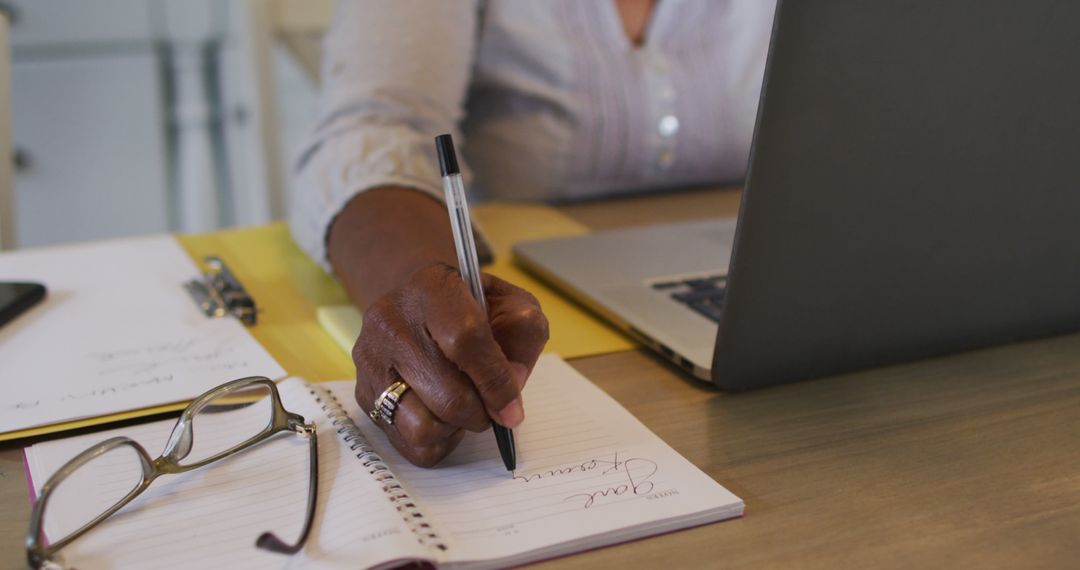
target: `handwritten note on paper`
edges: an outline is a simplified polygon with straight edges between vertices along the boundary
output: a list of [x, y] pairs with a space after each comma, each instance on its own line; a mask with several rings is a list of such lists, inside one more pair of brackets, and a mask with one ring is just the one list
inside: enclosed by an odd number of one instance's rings
[[[740, 515], [743, 503], [679, 455], [619, 405], [555, 355], [546, 355], [539, 361], [525, 391], [526, 422], [514, 432], [518, 451], [518, 468], [512, 475], [503, 468], [492, 433], [468, 434], [459, 448], [436, 469], [415, 468], [393, 450], [380, 430], [353, 408], [355, 420], [438, 530], [445, 534], [457, 559], [493, 558], [573, 544], [580, 537], [602, 533], [621, 534], [627, 538], [640, 535], [642, 526], [654, 528], [692, 512], [704, 522]], [[351, 389], [337, 394], [341, 401], [352, 401]], [[349, 388], [333, 383], [334, 392]], [[717, 507], [702, 512], [705, 504]]]
[[206, 319], [180, 285], [197, 274], [196, 267], [171, 236], [154, 236], [0, 254], [0, 279], [44, 282], [49, 292], [45, 301], [0, 330], [0, 378], [4, 378], [4, 390], [0, 392], [0, 433], [65, 421], [114, 413], [189, 399], [225, 381], [247, 375], [284, 376], [284, 370], [234, 319]]

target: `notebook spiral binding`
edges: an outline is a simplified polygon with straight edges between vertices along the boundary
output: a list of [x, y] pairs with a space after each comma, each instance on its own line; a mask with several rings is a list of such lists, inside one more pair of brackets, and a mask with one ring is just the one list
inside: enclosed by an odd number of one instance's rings
[[373, 478], [382, 485], [382, 489], [422, 545], [446, 551], [447, 547], [433, 527], [426, 520], [422, 513], [375, 450], [370, 446], [359, 429], [345, 411], [339, 400], [332, 393], [317, 387], [310, 387], [310, 393], [330, 419], [337, 432]]

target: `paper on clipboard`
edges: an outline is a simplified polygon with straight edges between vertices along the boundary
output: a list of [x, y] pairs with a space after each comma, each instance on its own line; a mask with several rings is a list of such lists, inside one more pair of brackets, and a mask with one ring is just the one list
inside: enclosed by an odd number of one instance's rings
[[196, 267], [172, 236], [152, 236], [0, 254], [0, 279], [43, 282], [49, 290], [46, 300], [0, 330], [0, 378], [4, 378], [4, 390], [0, 391], [0, 441], [40, 433], [42, 426], [115, 414], [155, 406], [165, 406], [190, 399], [227, 380], [252, 374], [279, 378], [285, 372], [234, 318], [210, 319], [202, 315], [180, 285], [199, 273]]

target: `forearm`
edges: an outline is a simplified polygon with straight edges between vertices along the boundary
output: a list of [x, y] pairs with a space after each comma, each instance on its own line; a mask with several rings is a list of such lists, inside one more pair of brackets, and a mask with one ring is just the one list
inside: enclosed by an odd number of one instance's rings
[[327, 243], [330, 262], [353, 302], [362, 310], [366, 309], [373, 301], [404, 282], [416, 270], [433, 262], [441, 262], [456, 266], [456, 255], [447, 211], [441, 203], [418, 191], [405, 188], [385, 187], [366, 191], [353, 198], [336, 218], [330, 229]]

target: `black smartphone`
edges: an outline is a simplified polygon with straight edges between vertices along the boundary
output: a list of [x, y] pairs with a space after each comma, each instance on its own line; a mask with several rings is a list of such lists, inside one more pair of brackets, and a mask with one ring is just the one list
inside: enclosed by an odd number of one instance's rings
[[46, 292], [44, 285], [37, 283], [0, 282], [0, 326], [4, 325], [20, 314], [45, 298]]

